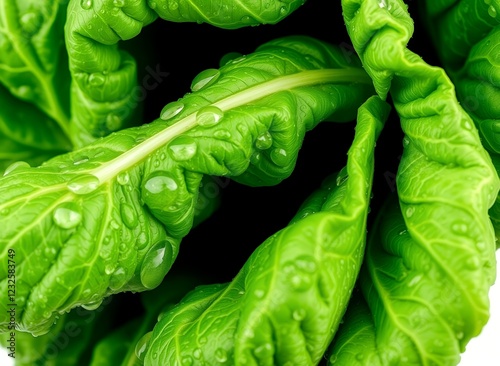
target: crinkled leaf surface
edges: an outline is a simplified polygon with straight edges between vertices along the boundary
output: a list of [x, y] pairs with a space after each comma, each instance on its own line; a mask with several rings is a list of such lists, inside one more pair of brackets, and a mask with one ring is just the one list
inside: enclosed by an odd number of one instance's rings
[[0, 164], [1, 170], [14, 161], [24, 160], [33, 165], [39, 165], [43, 160], [72, 148], [67, 134], [69, 130], [69, 82], [70, 76], [67, 70], [67, 59], [63, 39], [63, 27], [66, 14], [66, 5], [64, 1], [26, 1], [5, 0], [0, 3]]
[[500, 15], [500, 0], [485, 1], [463, 0], [451, 1], [426, 1], [421, 13], [425, 20], [438, 54], [456, 87], [458, 99], [475, 122], [480, 134], [484, 146], [492, 153], [500, 153]]
[[[409, 24], [410, 18], [401, 1], [385, 1], [382, 8], [377, 0], [354, 1], [346, 0], [342, 4], [349, 33], [355, 43], [363, 49], [361, 58], [365, 68], [374, 75], [385, 69], [389, 79], [380, 83], [388, 83], [405, 137], [403, 141], [404, 151], [398, 171], [397, 183], [399, 202], [394, 203], [382, 212], [367, 246], [365, 264], [360, 281], [373, 323], [372, 327], [361, 327], [346, 322], [340, 329], [338, 339], [332, 346], [330, 363], [350, 365], [370, 364], [441, 365], [456, 365], [468, 341], [479, 333], [488, 319], [489, 309], [488, 291], [495, 278], [495, 239], [488, 212], [498, 193], [499, 181], [489, 156], [482, 146], [478, 133], [469, 117], [457, 102], [452, 84], [442, 69], [430, 66], [405, 47], [412, 29], [393, 28], [393, 24]], [[372, 347], [343, 332], [374, 332], [370, 337]], [[386, 49], [392, 56], [392, 61], [375, 57]]]
[[316, 365], [330, 342], [345, 310], [363, 257], [367, 217], [373, 173], [373, 154], [375, 141], [390, 108], [375, 96], [360, 108], [355, 139], [349, 151], [347, 166], [334, 179], [329, 180], [305, 202], [289, 226], [267, 239], [252, 255], [231, 283], [198, 287], [187, 295], [178, 305], [165, 313], [153, 331], [146, 356], [145, 365], [184, 364], [200, 365], [224, 363], [239, 365]]
[[[82, 304], [94, 306], [110, 294], [125, 291], [140, 291], [157, 287], [177, 256], [180, 240], [191, 228], [198, 196], [198, 188], [203, 175], [231, 176], [248, 185], [275, 185], [291, 174], [305, 133], [327, 117], [343, 121], [353, 119], [355, 110], [373, 93], [370, 79], [354, 60], [346, 61], [340, 49], [307, 37], [291, 37], [266, 43], [254, 53], [234, 60], [217, 70], [205, 70], [193, 79], [192, 92], [164, 107], [159, 119], [150, 124], [114, 133], [74, 152], [56, 157], [38, 168], [17, 167], [0, 180], [0, 213], [4, 229], [0, 234], [1, 258], [6, 261], [9, 248], [16, 251], [18, 322], [20, 329], [42, 335], [52, 326], [55, 316]], [[0, 307], [0, 322], [2, 330], [9, 324], [4, 302]], [[7, 289], [7, 274], [5, 266], [0, 272], [0, 289]]]
[[305, 0], [266, 0], [262, 1], [258, 0], [243, 1], [223, 0], [198, 0], [178, 1], [161, 0], [150, 2], [150, 5], [158, 14], [163, 19], [175, 22], [188, 22], [207, 23], [221, 28], [230, 29], [234, 29], [249, 26], [255, 26], [261, 24], [273, 24], [277, 23], [285, 18], [291, 13], [304, 4]]

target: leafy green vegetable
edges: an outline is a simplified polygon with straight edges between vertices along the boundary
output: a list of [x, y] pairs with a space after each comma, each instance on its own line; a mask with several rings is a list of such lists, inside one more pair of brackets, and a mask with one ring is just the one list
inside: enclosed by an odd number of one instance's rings
[[180, 364], [200, 365], [204, 364], [267, 365], [313, 365], [318, 363], [331, 340], [345, 310], [363, 257], [367, 217], [374, 166], [373, 153], [376, 138], [388, 113], [388, 106], [375, 96], [360, 108], [355, 139], [350, 150], [346, 168], [329, 180], [304, 203], [288, 226], [266, 240], [252, 255], [230, 284], [201, 286], [189, 293], [178, 305], [167, 312], [155, 327], [149, 342], [145, 365]]
[[67, 70], [67, 58], [63, 41], [63, 27], [66, 14], [66, 5], [64, 1], [23, 1], [5, 0], [0, 5], [0, 99], [2, 103], [0, 110], [0, 170], [21, 158], [31, 164], [38, 164], [59, 153], [67, 151], [71, 148], [68, 138], [69, 134], [69, 86], [70, 76]]
[[150, 7], [156, 11], [161, 18], [175, 22], [187, 22], [208, 23], [221, 28], [230, 29], [234, 29], [249, 26], [255, 26], [261, 24], [275, 24], [282, 20], [299, 7], [304, 4], [305, 0], [277, 0], [255, 1], [236, 2], [231, 0], [217, 0], [213, 1], [201, 0], [194, 0], [174, 2], [166, 0], [155, 0], [150, 2]]
[[[103, 304], [97, 309], [89, 309], [77, 308], [67, 314], [61, 315], [56, 324], [48, 333], [38, 337], [33, 337], [30, 333], [18, 332], [16, 336], [18, 347], [16, 354], [16, 366], [41, 366], [88, 365], [90, 360], [90, 353], [99, 340], [103, 337], [105, 331], [109, 329], [116, 318], [117, 302]], [[6, 340], [6, 335], [2, 335], [2, 341]]]
[[[495, 240], [488, 212], [498, 193], [499, 180], [490, 158], [484, 149], [470, 118], [456, 101], [453, 86], [442, 69], [431, 67], [405, 48], [412, 29], [403, 27], [410, 15], [394, 1], [388, 1], [385, 7], [380, 7], [378, 1], [364, 0], [354, 13], [354, 1], [346, 0], [342, 3], [347, 27], [356, 47], [360, 47], [360, 57], [368, 73], [375, 74], [383, 69], [387, 72], [387, 80], [380, 79], [381, 84], [391, 85], [390, 90], [405, 136], [403, 141], [404, 151], [399, 168], [397, 180], [399, 203], [395, 199], [382, 210], [370, 236], [360, 283], [369, 308], [352, 310], [355, 315], [339, 330], [338, 340], [332, 346], [330, 363], [352, 365], [368, 363], [374, 365], [400, 364], [411, 365], [433, 364], [456, 365], [468, 341], [479, 333], [488, 319], [489, 309], [488, 291], [495, 278]], [[392, 57], [383, 60], [372, 56], [384, 50]], [[358, 331], [364, 335], [359, 339], [355, 336]], [[427, 178], [417, 180], [417, 175]], [[362, 20], [372, 18], [370, 23]], [[369, 309], [370, 316], [364, 314]]]
[[500, 94], [499, 90], [500, 82], [500, 53], [499, 49], [500, 39], [500, 1], [496, 0], [488, 1], [456, 0], [452, 1], [426, 1], [422, 11], [436, 48], [437, 53], [455, 84], [458, 98], [477, 126], [484, 146], [491, 152], [500, 153], [500, 111], [499, 106]]
[[[255, 53], [233, 60], [219, 70], [211, 69], [202, 72], [193, 80], [191, 93], [165, 106], [159, 119], [147, 125], [114, 133], [74, 152], [56, 157], [37, 168], [19, 166], [0, 179], [0, 211], [5, 228], [0, 234], [1, 258], [6, 259], [10, 248], [17, 249], [17, 283], [18, 324], [21, 330], [39, 334], [47, 333], [57, 314], [83, 304], [95, 306], [107, 295], [125, 291], [141, 291], [158, 286], [178, 254], [180, 240], [187, 234], [192, 226], [199, 185], [203, 175], [231, 176], [247, 185], [270, 185], [278, 183], [291, 174], [305, 133], [327, 117], [342, 121], [353, 119], [356, 108], [373, 92], [370, 80], [357, 63], [346, 61], [339, 49], [307, 37], [288, 37], [269, 42], [258, 48]], [[4, 304], [0, 304], [0, 327], [6, 328], [9, 319]], [[5, 267], [0, 270], [0, 289], [7, 289], [7, 273]]]

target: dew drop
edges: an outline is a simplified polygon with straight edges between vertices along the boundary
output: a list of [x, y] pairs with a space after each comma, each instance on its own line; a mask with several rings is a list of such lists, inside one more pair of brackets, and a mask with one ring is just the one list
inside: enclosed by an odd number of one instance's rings
[[413, 216], [415, 209], [414, 207], [408, 207], [406, 211], [406, 216], [409, 218]]
[[227, 352], [222, 348], [217, 348], [214, 355], [215, 356], [215, 360], [219, 363], [225, 363], [228, 359]]
[[3, 174], [3, 176], [5, 176], [17, 170], [22, 170], [30, 168], [30, 165], [26, 162], [22, 161], [18, 161], [9, 165], [5, 170]]
[[329, 363], [332, 364], [336, 363], [338, 358], [336, 354], [332, 354], [329, 359]]
[[224, 114], [222, 110], [217, 107], [213, 106], [209, 106], [203, 108], [198, 111], [196, 116], [196, 120], [199, 125], [203, 127], [210, 127], [215, 125], [219, 123], [222, 118]]
[[34, 97], [34, 93], [33, 88], [27, 85], [22, 85], [16, 89], [15, 93], [18, 98], [26, 100], [30, 100]]
[[453, 223], [451, 228], [453, 232], [457, 233], [458, 234], [463, 234], [467, 233], [468, 229], [468, 227], [466, 223], [464, 222], [457, 222]]
[[113, 264], [110, 263], [105, 266], [105, 273], [106, 275], [110, 275], [115, 271], [116, 267], [116, 266], [117, 265]]
[[67, 188], [75, 194], [79, 195], [83, 195], [88, 194], [96, 190], [99, 186], [99, 179], [95, 176], [88, 174], [78, 176], [74, 178], [67, 183]]
[[488, 15], [494, 18], [496, 18], [497, 14], [497, 11], [495, 7], [493, 6], [495, 5], [491, 5], [488, 9]]
[[116, 7], [120, 8], [124, 6], [125, 4], [125, 0], [113, 0], [113, 5]]
[[191, 84], [191, 90], [194, 92], [202, 89], [211, 85], [218, 79], [220, 75], [220, 71], [217, 69], [208, 69], [199, 73], [193, 80]]
[[201, 349], [197, 348], [196, 348], [193, 353], [193, 357], [198, 360], [201, 359], [202, 354]]
[[135, 354], [137, 358], [141, 361], [145, 361], [144, 360], [152, 334], [152, 330], [143, 335], [140, 339], [136, 344], [135, 349]]
[[310, 273], [305, 272], [298, 268], [295, 262], [290, 262], [285, 265], [283, 269], [289, 283], [294, 290], [299, 291], [306, 291], [311, 287], [312, 283], [312, 279]]
[[483, 251], [486, 249], [486, 244], [483, 242], [477, 242], [476, 247], [478, 250], [482, 252]]
[[139, 250], [143, 249], [146, 245], [148, 241], [147, 234], [143, 231], [141, 231], [138, 236], [136, 241], [137, 249]]
[[298, 310], [294, 310], [292, 314], [292, 318], [297, 321], [301, 321], [305, 319], [306, 315], [306, 311], [303, 309], [296, 309]]
[[85, 163], [89, 161], [89, 160], [88, 156], [77, 156], [73, 162], [74, 165], [80, 165]]
[[288, 12], [286, 8], [285, 7], [281, 7], [280, 10], [280, 14], [281, 16], [285, 16]]
[[112, 114], [108, 114], [106, 118], [106, 128], [110, 131], [114, 131], [118, 130], [121, 126], [122, 124], [122, 120], [118, 115]]
[[255, 143], [256, 148], [260, 150], [264, 150], [268, 149], [272, 146], [273, 140], [272, 136], [271, 135], [267, 130], [266, 132], [258, 136]]
[[145, 192], [146, 196], [150, 196], [155, 197], [159, 195], [163, 196], [164, 195], [177, 190], [178, 189], [178, 185], [174, 178], [170, 174], [166, 172], [161, 171], [157, 171], [152, 174], [147, 180], [144, 185]]
[[218, 139], [227, 140], [231, 138], [231, 134], [228, 130], [224, 129], [222, 129], [214, 132], [214, 137], [216, 137]]
[[124, 268], [122, 267], [118, 267], [113, 273], [111, 277], [110, 276], [109, 288], [114, 291], [116, 291], [122, 288], [127, 282], [128, 278], [127, 279], [127, 274]]
[[156, 10], [157, 5], [156, 1], [152, 0], [149, 0], [148, 3], [150, 8], [154, 10], [155, 8]]
[[181, 361], [181, 365], [184, 366], [191, 366], [193, 364], [193, 360], [192, 357], [188, 356], [184, 356]]
[[44, 250], [44, 256], [49, 259], [53, 257], [54, 257], [57, 252], [57, 250], [55, 248], [51, 247], [45, 247]]
[[413, 287], [420, 282], [423, 276], [421, 275], [417, 275], [413, 277], [408, 284], [408, 287]]
[[265, 293], [265, 291], [260, 289], [258, 289], [254, 291], [255, 298], [256, 296], [258, 299], [262, 299], [264, 297]]
[[118, 184], [123, 185], [121, 186], [126, 185], [129, 183], [130, 179], [129, 173], [125, 171], [126, 172], [120, 172], [117, 176], [117, 180]]
[[94, 302], [92, 302], [85, 304], [81, 304], [82, 308], [87, 309], [85, 310], [91, 311], [95, 310], [100, 307], [101, 303], [102, 305], [103, 300], [102, 299]]
[[361, 353], [357, 353], [355, 357], [357, 361], [362, 361], [364, 359], [364, 355]]
[[250, 157], [250, 162], [255, 165], [258, 165], [260, 162], [262, 158], [262, 156], [260, 152], [253, 152], [251, 156]]
[[53, 219], [55, 224], [61, 228], [66, 229], [70, 229], [75, 227], [80, 224], [82, 220], [82, 216], [80, 208], [74, 203], [70, 202], [65, 202], [56, 207], [53, 212]]
[[168, 151], [173, 159], [177, 161], [185, 161], [190, 159], [196, 154], [197, 150], [197, 145], [194, 139], [188, 136], [179, 136], [172, 141], [168, 146]]
[[410, 140], [409, 138], [405, 136], [403, 139], [403, 146], [406, 147], [410, 144]]
[[169, 5], [169, 7], [170, 11], [174, 11], [178, 9], [178, 2], [176, 1], [171, 1]]
[[101, 86], [104, 84], [105, 80], [105, 76], [101, 73], [91, 73], [89, 77], [89, 84], [92, 86]]
[[468, 269], [472, 270], [476, 270], [480, 268], [481, 263], [479, 258], [475, 256], [471, 256], [473, 257], [468, 258], [465, 263]]
[[80, 4], [81, 4], [81, 6], [84, 10], [88, 10], [91, 9], [93, 5], [93, 1], [91, 0], [82, 0]]
[[164, 106], [160, 114], [160, 118], [163, 120], [168, 120], [176, 116], [184, 109], [184, 105], [183, 103], [179, 101], [175, 101], [175, 102], [168, 103], [168, 104]]
[[287, 153], [285, 149], [281, 148], [276, 148], [271, 151], [270, 156], [272, 162], [278, 166], [283, 167], [287, 166], [289, 162], [289, 160], [287, 157]]
[[152, 246], [145, 255], [141, 268], [140, 276], [142, 284], [147, 288], [154, 288], [159, 285], [170, 268], [172, 264], [173, 254], [172, 244], [167, 240], [163, 240]]

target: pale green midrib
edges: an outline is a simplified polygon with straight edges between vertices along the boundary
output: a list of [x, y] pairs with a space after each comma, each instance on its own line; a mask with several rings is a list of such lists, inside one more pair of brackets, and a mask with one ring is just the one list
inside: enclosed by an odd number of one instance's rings
[[34, 60], [26, 55], [22, 50], [24, 48], [20, 44], [19, 39], [15, 36], [17, 33], [9, 28], [9, 24], [10, 24], [6, 18], [7, 16], [6, 1], [4, 5], [3, 11], [0, 12], [2, 22], [1, 23], [6, 25], [8, 30], [6, 33], [19, 57], [20, 57], [29, 68], [35, 77], [39, 80], [45, 95], [47, 96], [48, 108], [40, 104], [40, 109], [54, 120], [59, 126], [68, 138], [71, 136], [69, 129], [69, 120], [58, 100], [54, 97], [56, 93], [53, 87], [53, 84], [51, 79], [53, 75], [44, 72]]
[[[273, 94], [279, 92], [288, 90], [299, 87], [309, 86], [322, 84], [347, 82], [371, 84], [371, 80], [367, 74], [361, 68], [347, 68], [343, 69], [331, 69], [309, 70], [281, 77], [256, 85], [237, 93], [211, 104], [223, 111], [227, 111]], [[196, 112], [193, 112], [177, 122], [151, 137], [114, 159], [89, 172], [98, 178], [101, 184], [109, 181], [121, 172], [129, 169], [166, 144], [174, 138], [196, 126]]]

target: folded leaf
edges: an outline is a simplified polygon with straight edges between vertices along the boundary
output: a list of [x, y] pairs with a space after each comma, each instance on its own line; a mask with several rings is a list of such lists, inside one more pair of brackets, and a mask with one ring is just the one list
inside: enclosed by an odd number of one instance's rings
[[[248, 2], [241, 4], [226, 0], [211, 1], [201, 0], [188, 1], [142, 0], [71, 0], [68, 7], [68, 14], [65, 30], [65, 38], [68, 51], [70, 69], [73, 80], [71, 91], [71, 132], [77, 146], [83, 146], [98, 138], [125, 127], [129, 127], [132, 121], [138, 119], [138, 108], [140, 99], [138, 95], [136, 62], [131, 55], [117, 48], [119, 41], [128, 40], [138, 35], [143, 27], [151, 23], [159, 16], [167, 20], [177, 22], [204, 22], [223, 28], [236, 28], [264, 23], [275, 23], [281, 20], [303, 3], [303, 0], [294, 0], [285, 2], [274, 0], [266, 5], [259, 1]], [[156, 77], [161, 78], [169, 73], [158, 73]]]
[[447, 1], [446, 7], [436, 7], [436, 1], [427, 1], [422, 10], [423, 17], [429, 30], [437, 52], [451, 78], [456, 86], [458, 99], [473, 119], [480, 133], [483, 144], [490, 152], [500, 153], [500, 110], [498, 101], [500, 97], [500, 1], [496, 0], [485, 1], [463, 0]]
[[[381, 7], [379, 0], [344, 0], [342, 4], [349, 33], [357, 47], [362, 49], [361, 59], [369, 73], [378, 74], [383, 68], [387, 73], [387, 80], [380, 80], [380, 85], [388, 85], [405, 134], [403, 142], [404, 151], [398, 171], [397, 182], [399, 203], [393, 203], [382, 212], [368, 243], [364, 268], [359, 282], [369, 306], [373, 327], [363, 327], [363, 332], [374, 332], [369, 338], [374, 340], [375, 348], [360, 342], [352, 335], [343, 335], [342, 332], [355, 332], [356, 326], [346, 322], [341, 328], [338, 340], [333, 345], [330, 363], [350, 365], [369, 364], [389, 365], [394, 364], [416, 365], [429, 364], [456, 365], [468, 341], [479, 333], [488, 319], [489, 309], [488, 291], [495, 278], [495, 239], [488, 212], [498, 193], [499, 180], [488, 154], [482, 147], [478, 134], [470, 118], [457, 102], [452, 84], [442, 69], [430, 66], [406, 48], [410, 26], [404, 30], [392, 27], [394, 23], [407, 24], [410, 18], [401, 1], [385, 1]], [[380, 54], [390, 54], [392, 58], [376, 58]]]
[[287, 0], [283, 1], [277, 0], [236, 2], [232, 0], [219, 0], [211, 1], [203, 0], [177, 1], [173, 2], [168, 0], [156, 0], [149, 3], [150, 7], [156, 11], [161, 18], [167, 20], [175, 22], [188, 22], [207, 23], [221, 28], [230, 29], [234, 29], [249, 26], [255, 26], [261, 24], [276, 24], [298, 8], [300, 6], [304, 4], [305, 0]]
[[[180, 240], [190, 231], [198, 197], [198, 188], [203, 175], [231, 176], [248, 185], [275, 185], [292, 173], [305, 132], [328, 117], [343, 121], [352, 119], [357, 108], [373, 91], [366, 73], [351, 60], [345, 60], [340, 49], [307, 37], [291, 37], [269, 42], [252, 54], [234, 60], [219, 69], [204, 70], [193, 80], [191, 93], [165, 106], [159, 119], [150, 124], [114, 133], [74, 152], [56, 157], [37, 169], [19, 165], [0, 180], [0, 214], [4, 229], [0, 233], [1, 257], [5, 262], [10, 248], [16, 251], [18, 323], [21, 330], [42, 334], [50, 329], [56, 315], [83, 304], [94, 306], [110, 294], [125, 291], [141, 291], [158, 286], [176, 258]], [[4, 304], [0, 304], [0, 329], [6, 329], [9, 319]], [[7, 289], [7, 267], [0, 268], [0, 289]]]
[[390, 108], [375, 96], [360, 108], [355, 138], [349, 153], [347, 165], [334, 179], [330, 179], [304, 203], [291, 223], [285, 228], [266, 240], [251, 256], [239, 273], [229, 284], [198, 287], [187, 295], [180, 304], [166, 312], [154, 329], [149, 342], [145, 365], [184, 364], [198, 365], [223, 363], [239, 365], [315, 365], [319, 362], [343, 315], [358, 273], [364, 251], [366, 224], [373, 173], [373, 154], [375, 142]]

